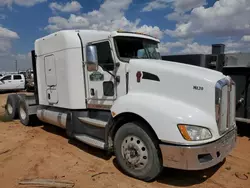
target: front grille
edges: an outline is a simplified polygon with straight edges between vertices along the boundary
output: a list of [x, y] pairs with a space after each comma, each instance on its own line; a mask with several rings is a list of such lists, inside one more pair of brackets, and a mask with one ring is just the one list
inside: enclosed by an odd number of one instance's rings
[[222, 94], [221, 101], [220, 109], [221, 107], [220, 113], [221, 111], [220, 118], [220, 122], [219, 129], [220, 133], [222, 133], [226, 131], [228, 127], [228, 117], [229, 111], [227, 110], [229, 110], [228, 106], [229, 106], [228, 100], [230, 97], [228, 95], [228, 85], [226, 85], [222, 87], [222, 92], [221, 90]]
[[218, 128], [220, 134], [223, 134], [229, 130], [235, 123], [235, 84], [230, 77], [227, 77], [227, 78], [220, 80], [216, 85], [216, 104], [217, 108], [219, 107], [219, 111], [218, 109], [216, 109], [216, 117]]
[[230, 99], [230, 116], [229, 114], [230, 118], [229, 116], [230, 119], [229, 124], [230, 122], [230, 126], [234, 126], [236, 122], [235, 120], [236, 116], [236, 86], [234, 82], [233, 82], [231, 86]]

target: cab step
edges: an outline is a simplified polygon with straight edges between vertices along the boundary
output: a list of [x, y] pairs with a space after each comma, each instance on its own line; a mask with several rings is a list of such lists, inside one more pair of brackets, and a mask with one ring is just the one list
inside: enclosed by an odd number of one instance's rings
[[105, 128], [105, 127], [107, 124], [107, 122], [101, 120], [89, 118], [87, 117], [78, 117], [79, 120], [83, 123], [91, 125], [97, 127], [101, 128]]
[[84, 143], [100, 149], [104, 149], [105, 148], [105, 144], [104, 142], [90, 136], [83, 134], [75, 134], [74, 137], [78, 140]]

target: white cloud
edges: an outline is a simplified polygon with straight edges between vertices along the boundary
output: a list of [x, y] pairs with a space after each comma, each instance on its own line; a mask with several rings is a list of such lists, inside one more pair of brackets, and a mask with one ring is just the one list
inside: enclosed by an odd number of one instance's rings
[[[212, 50], [212, 44], [210, 45], [206, 45], [200, 44], [192, 39], [188, 39], [184, 40], [180, 40], [175, 42], [171, 42], [161, 43], [159, 47], [160, 47], [160, 51], [162, 55], [167, 55], [172, 54], [170, 55], [177, 54], [211, 54]], [[225, 53], [247, 52], [249, 52], [250, 50], [250, 43], [247, 41], [249, 37], [245, 37], [246, 41], [242, 40], [244, 39], [234, 40], [230, 39], [230, 38], [224, 41], [221, 42], [225, 45]]]
[[10, 7], [14, 4], [21, 6], [30, 7], [36, 5], [36, 4], [45, 2], [48, 0], [0, 0], [0, 6], [6, 6]]
[[173, 12], [169, 14], [164, 17], [168, 19], [168, 20], [177, 21], [187, 21], [189, 19], [189, 15], [186, 14], [182, 12]]
[[188, 20], [189, 18], [189, 16], [186, 12], [198, 7], [202, 6], [206, 4], [206, 0], [174, 0], [172, 4], [172, 6], [173, 12], [165, 16], [166, 19], [176, 21], [183, 22]]
[[174, 11], [179, 13], [181, 12], [183, 13], [192, 9], [206, 4], [206, 0], [152, 0], [151, 2], [147, 3], [145, 7], [142, 10], [142, 12], [148, 12], [153, 10], [162, 9], [167, 8], [165, 7], [171, 6], [174, 10]]
[[29, 54], [18, 54], [14, 56], [18, 59], [22, 59], [22, 60], [30, 58], [28, 55]]
[[168, 3], [172, 2], [174, 0], [154, 0], [150, 2], [146, 4], [146, 5], [142, 10], [142, 12], [147, 12], [158, 9], [162, 9], [166, 8]]
[[225, 41], [224, 43], [226, 46], [226, 53], [239, 52], [249, 52], [250, 50], [250, 45], [249, 40], [250, 42], [249, 38], [250, 40], [249, 36], [246, 36], [244, 37], [240, 40], [234, 40], [230, 39]]
[[3, 54], [7, 53], [11, 48], [11, 41], [10, 40], [2, 39], [0, 37], [0, 55]]
[[195, 42], [191, 44], [187, 44], [184, 49], [180, 51], [180, 54], [211, 54], [211, 46], [203, 45], [201, 45], [196, 42]]
[[245, 42], [250, 42], [250, 35], [247, 35], [243, 36], [241, 40]]
[[49, 25], [45, 27], [45, 30], [52, 32], [63, 29], [86, 29], [107, 30], [109, 31], [121, 29], [131, 31], [140, 31], [154, 36], [158, 38], [162, 38], [163, 34], [159, 27], [155, 26], [146, 26], [148, 25], [139, 26], [140, 18], [133, 21], [128, 20], [125, 16], [125, 12], [128, 8], [132, 1], [133, 0], [122, 0], [124, 1], [116, 0], [105, 0], [103, 4], [101, 4], [99, 10], [95, 10], [76, 16], [75, 14], [71, 14], [68, 19], [63, 17], [58, 16], [49, 18]]
[[206, 45], [202, 45], [198, 43], [193, 41], [194, 40], [190, 38], [184, 40], [182, 39], [178, 41], [174, 42], [164, 42], [159, 45], [161, 55], [176, 54], [207, 54], [211, 53], [211, 46]]
[[0, 26], [0, 38], [3, 39], [18, 39], [19, 37], [17, 33], [6, 28], [4, 28]]
[[250, 17], [250, 0], [220, 0], [215, 2], [215, 3], [212, 7], [206, 8], [202, 6], [193, 9], [187, 21], [185, 22], [180, 22], [176, 24], [176, 30], [166, 30], [166, 34], [175, 37], [190, 37], [199, 35], [203, 34], [207, 34], [215, 36], [237, 36], [246, 34], [250, 32], [250, 24], [249, 19], [245, 19]]
[[174, 0], [173, 3], [173, 8], [174, 8], [176, 12], [184, 12], [189, 11], [195, 8], [202, 6], [206, 4], [206, 0]]
[[52, 4], [51, 2], [49, 6], [51, 10], [55, 11], [68, 12], [78, 12], [82, 7], [80, 3], [76, 1], [70, 1], [72, 2], [68, 2], [64, 4], [62, 3], [52, 2]]
[[74, 28], [76, 29], [89, 26], [88, 20], [85, 18], [81, 16], [77, 16], [73, 14], [71, 14], [69, 18], [70, 19], [66, 19], [62, 17], [58, 16], [54, 17], [50, 17], [49, 20], [49, 25], [45, 28], [52, 31], [63, 29], [69, 29]]
[[[157, 38], [160, 39], [163, 37], [163, 33], [160, 29], [160, 28], [156, 26], [152, 26], [144, 25], [143, 26], [135, 28], [133, 29], [136, 31], [148, 34]], [[128, 29], [129, 31], [129, 28]]]
[[[11, 52], [12, 44], [12, 40], [20, 39], [17, 33], [6, 28], [5, 28], [0, 25], [0, 55], [1, 59], [0, 64], [1, 71], [6, 70], [8, 70], [8, 68], [12, 68], [13, 63], [14, 62], [12, 58]], [[10, 64], [11, 62], [12, 64]]]
[[17, 5], [22, 6], [30, 7], [35, 5], [36, 4], [45, 2], [48, 0], [16, 0], [14, 1]]
[[11, 44], [12, 40], [17, 39], [19, 39], [19, 37], [17, 33], [6, 28], [0, 26], [0, 56], [2, 56], [4, 54], [8, 54], [12, 46]]
[[170, 53], [170, 51], [171, 53], [173, 49], [178, 48], [183, 48], [185, 45], [185, 43], [178, 41], [176, 42], [168, 42], [164, 43], [164, 42], [159, 44], [159, 47], [161, 55], [165, 55]]

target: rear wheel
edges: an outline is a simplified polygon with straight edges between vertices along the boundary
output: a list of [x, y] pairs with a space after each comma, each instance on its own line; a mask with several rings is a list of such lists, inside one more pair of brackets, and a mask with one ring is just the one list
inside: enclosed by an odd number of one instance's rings
[[28, 126], [32, 125], [32, 121], [33, 117], [30, 115], [29, 115], [28, 111], [28, 107], [25, 101], [26, 100], [22, 100], [22, 98], [19, 102], [18, 111], [19, 118], [21, 123], [26, 126]]
[[8, 117], [12, 120], [16, 118], [17, 116], [17, 104], [18, 100], [17, 95], [9, 95], [7, 99], [6, 106], [6, 113]]
[[162, 170], [162, 162], [157, 144], [155, 142], [156, 139], [154, 137], [146, 127], [139, 123], [127, 123], [120, 128], [117, 132], [114, 139], [115, 155], [116, 155], [118, 164], [126, 174], [135, 178], [146, 181], [151, 181], [159, 175]]

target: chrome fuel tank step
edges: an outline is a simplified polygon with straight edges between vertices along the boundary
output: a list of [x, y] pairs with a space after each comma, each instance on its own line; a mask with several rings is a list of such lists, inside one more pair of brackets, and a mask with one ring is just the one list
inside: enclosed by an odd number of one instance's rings
[[104, 149], [105, 144], [104, 142], [90, 136], [83, 134], [75, 134], [74, 137], [78, 140], [82, 142], [92, 146], [100, 149]]
[[84, 123], [97, 127], [101, 128], [105, 128], [105, 127], [107, 123], [107, 122], [96, 119], [94, 119], [86, 117], [78, 117], [79, 120], [83, 123]]

